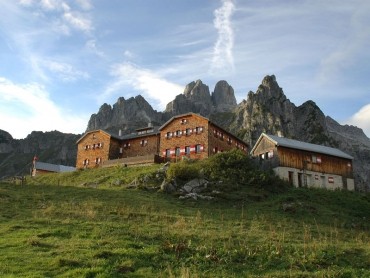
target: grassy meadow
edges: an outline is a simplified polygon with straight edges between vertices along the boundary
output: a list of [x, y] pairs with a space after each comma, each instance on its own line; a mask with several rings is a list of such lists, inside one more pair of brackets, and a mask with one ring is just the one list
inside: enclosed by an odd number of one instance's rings
[[[129, 189], [124, 186], [139, 176], [155, 171], [161, 166], [155, 165], [147, 167], [114, 168], [79, 171], [73, 173], [45, 175], [28, 181], [26, 185], [0, 183], [0, 277], [370, 277], [370, 196], [361, 193], [287, 187], [282, 190], [270, 190], [251, 184], [227, 189], [213, 200], [179, 200], [176, 194], [165, 194], [156, 190]], [[117, 186], [117, 179], [123, 184]]]

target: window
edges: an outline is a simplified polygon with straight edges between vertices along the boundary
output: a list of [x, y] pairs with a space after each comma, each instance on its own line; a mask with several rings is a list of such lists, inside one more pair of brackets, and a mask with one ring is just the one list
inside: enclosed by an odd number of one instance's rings
[[218, 147], [214, 147], [216, 148], [213, 148], [213, 153], [218, 153]]
[[94, 133], [92, 137], [93, 137], [94, 140], [96, 137]]
[[166, 149], [165, 153], [166, 157], [170, 157], [171, 156], [171, 152], [170, 149]]
[[188, 128], [186, 130], [186, 134], [188, 137], [191, 133], [191, 130], [192, 129]]
[[85, 159], [83, 162], [83, 165], [86, 166], [89, 164], [89, 159]]
[[120, 147], [119, 152], [121, 155], [123, 153], [123, 149], [124, 148]]
[[86, 145], [84, 149], [87, 150], [89, 149], [89, 145]]
[[97, 165], [100, 164], [101, 160], [100, 156], [99, 158], [97, 158], [96, 157], [95, 162]]
[[187, 119], [181, 119], [180, 123], [182, 124], [186, 124], [187, 123]]
[[176, 157], [180, 156], [180, 147], [176, 147], [175, 149], [175, 153]]
[[185, 154], [188, 155], [190, 154], [190, 146], [185, 146]]
[[196, 133], [198, 134], [202, 132], [203, 132], [203, 127], [196, 127]]
[[173, 136], [172, 132], [167, 132], [165, 136], [168, 140], [169, 139], [172, 138], [172, 134]]
[[198, 153], [202, 152], [203, 148], [203, 146], [199, 144], [198, 143], [195, 147], [195, 152]]
[[148, 140], [143, 139], [142, 141], [141, 139], [140, 145], [142, 146], [146, 146], [148, 142], [146, 141]]
[[312, 163], [319, 164], [321, 163], [321, 157], [320, 156], [312, 155]]
[[176, 136], [179, 137], [182, 135], [182, 131], [181, 130], [177, 130], [176, 132]]

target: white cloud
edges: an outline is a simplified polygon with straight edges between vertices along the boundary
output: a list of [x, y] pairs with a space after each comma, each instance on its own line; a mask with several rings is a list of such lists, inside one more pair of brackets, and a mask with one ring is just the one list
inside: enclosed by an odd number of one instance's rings
[[361, 108], [358, 112], [353, 115], [348, 122], [348, 123], [356, 126], [362, 128], [366, 135], [370, 138], [370, 103]]
[[82, 31], [87, 33], [93, 30], [92, 23], [92, 22], [83, 15], [77, 12], [73, 12], [69, 11], [63, 14], [63, 18], [69, 25], [75, 29]]
[[113, 66], [112, 75], [116, 77], [116, 81], [105, 90], [103, 97], [107, 97], [129, 86], [142, 95], [159, 103], [159, 107], [155, 108], [162, 110], [165, 108], [166, 104], [174, 99], [176, 95], [183, 93], [183, 86], [171, 82], [147, 69], [142, 69], [131, 63], [124, 63]]
[[82, 133], [85, 128], [87, 120], [87, 116], [75, 116], [68, 113], [64, 113], [49, 97], [48, 93], [43, 86], [36, 84], [16, 84], [5, 78], [0, 77], [0, 129], [7, 131], [15, 138], [24, 138], [30, 133], [35, 130], [40, 131], [49, 131], [57, 129], [62, 132], [78, 133]]
[[231, 17], [235, 9], [235, 7], [232, 0], [223, 0], [223, 5], [219, 8], [214, 11], [214, 26], [218, 32], [218, 38], [213, 50], [213, 55], [211, 67], [211, 72], [221, 71], [226, 72], [234, 69], [233, 51], [234, 39], [234, 33], [232, 27], [231, 21]]

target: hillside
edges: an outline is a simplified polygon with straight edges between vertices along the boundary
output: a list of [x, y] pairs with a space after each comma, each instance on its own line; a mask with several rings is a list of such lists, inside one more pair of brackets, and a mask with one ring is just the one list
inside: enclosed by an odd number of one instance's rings
[[[261, 186], [249, 178], [241, 184], [225, 182], [217, 198], [207, 201], [189, 199], [181, 201], [176, 193], [168, 195], [153, 189], [152, 184], [134, 189], [128, 186], [132, 181], [157, 172], [161, 165], [155, 165], [150, 167], [114, 168], [80, 171], [72, 173], [46, 175], [29, 181], [28, 185], [0, 184], [0, 245], [2, 249], [0, 256], [0, 276], [9, 276], [120, 277], [286, 277], [287, 273], [292, 277], [366, 277], [370, 275], [369, 223], [367, 219], [370, 214], [370, 202], [369, 195], [354, 192], [284, 187], [278, 180], [269, 180], [269, 186]], [[251, 177], [257, 173], [251, 170], [246, 176]]]

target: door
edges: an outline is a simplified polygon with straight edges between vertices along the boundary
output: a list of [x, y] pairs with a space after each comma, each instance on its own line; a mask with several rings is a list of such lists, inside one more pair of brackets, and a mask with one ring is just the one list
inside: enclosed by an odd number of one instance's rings
[[290, 171], [288, 173], [288, 180], [291, 185], [294, 185], [294, 172]]
[[302, 173], [298, 173], [298, 187], [302, 187], [303, 185], [303, 174]]

